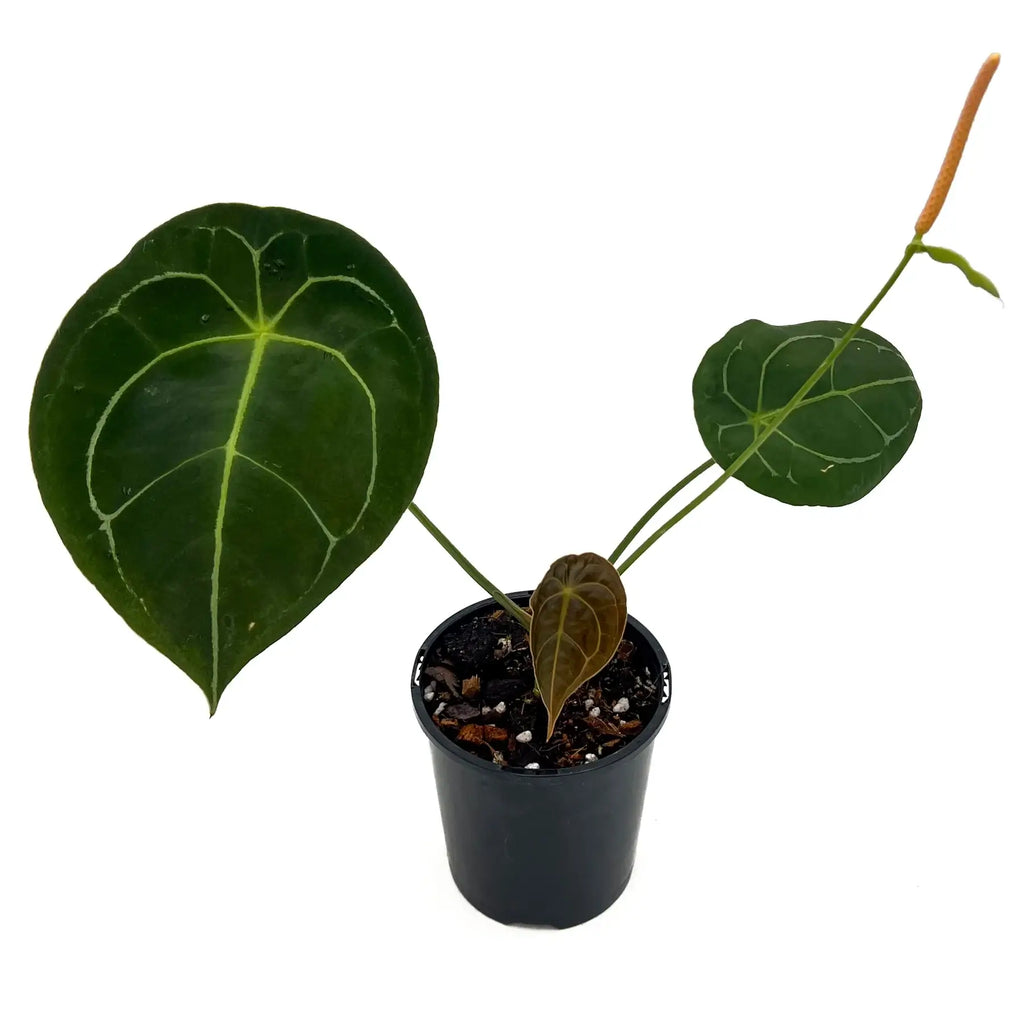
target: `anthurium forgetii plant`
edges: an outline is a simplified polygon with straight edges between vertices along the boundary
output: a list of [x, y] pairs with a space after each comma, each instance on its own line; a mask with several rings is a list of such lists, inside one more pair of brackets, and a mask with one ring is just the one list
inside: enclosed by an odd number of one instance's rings
[[[436, 419], [437, 373], [431, 344], [416, 301], [394, 268], [369, 244], [342, 226], [289, 210], [218, 204], [183, 214], [151, 232], [82, 296], [63, 321], [42, 362], [31, 409], [30, 441], [42, 498], [75, 562], [131, 627], [192, 676], [214, 711], [225, 687], [248, 661], [296, 625], [380, 545], [406, 508], [528, 633], [538, 693], [548, 711], [548, 738], [568, 697], [605, 667], [620, 645], [627, 618], [621, 573], [732, 476], [758, 492], [788, 504], [838, 506], [857, 501], [878, 485], [910, 448], [920, 417], [923, 398], [900, 349], [863, 325], [916, 255], [958, 268], [970, 283], [998, 297], [996, 287], [956, 252], [924, 242], [944, 203], [979, 103], [1000, 59], [991, 55], [971, 88], [935, 184], [895, 270], [854, 323], [818, 320], [782, 327], [751, 320], [734, 327], [706, 351], [693, 380], [694, 414], [710, 458], [688, 474], [646, 511], [607, 559], [592, 552], [558, 558], [522, 609], [484, 576], [412, 501], [430, 449]], [[715, 464], [722, 474], [626, 555], [654, 514]]]

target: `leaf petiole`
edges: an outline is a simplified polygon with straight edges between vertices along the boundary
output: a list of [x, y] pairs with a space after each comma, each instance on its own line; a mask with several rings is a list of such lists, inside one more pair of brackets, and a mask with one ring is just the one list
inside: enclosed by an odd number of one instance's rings
[[513, 602], [481, 573], [472, 564], [422, 511], [413, 501], [408, 507], [413, 516], [420, 522], [441, 546], [472, 579], [494, 598], [494, 600], [529, 631], [531, 621], [529, 614]]
[[609, 561], [613, 563], [618, 559], [644, 526], [653, 518], [662, 507], [691, 482], [715, 464], [713, 459], [709, 459], [679, 481], [650, 507], [623, 538], [609, 557]]

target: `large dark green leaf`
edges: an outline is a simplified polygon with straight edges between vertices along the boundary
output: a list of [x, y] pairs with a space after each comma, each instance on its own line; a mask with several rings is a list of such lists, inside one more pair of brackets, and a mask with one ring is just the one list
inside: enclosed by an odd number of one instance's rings
[[627, 620], [625, 592], [618, 573], [611, 563], [598, 554], [566, 555], [553, 563], [530, 599], [531, 617], [529, 640], [538, 689], [548, 714], [547, 740], [551, 738], [557, 718], [568, 698], [585, 682], [601, 671], [615, 653], [622, 638]]
[[[830, 368], [735, 476], [756, 491], [791, 504], [839, 506], [856, 501], [876, 486], [903, 456], [912, 441], [921, 412], [922, 397], [909, 367], [895, 347], [878, 335], [862, 328]], [[694, 410], [698, 426], [709, 453], [726, 469], [749, 444], [779, 419], [779, 413], [834, 349], [851, 324], [827, 321], [779, 327], [751, 320], [732, 329], [705, 354], [693, 381]]]
[[412, 499], [428, 454], [436, 421], [437, 377], [433, 351], [416, 301], [394, 268], [368, 243], [341, 225], [284, 209], [218, 204], [183, 214], [151, 232], [89, 289], [68, 313], [44, 357], [33, 399], [30, 428], [32, 455], [43, 500], [75, 562], [130, 625], [199, 683], [214, 710], [226, 685], [247, 662], [298, 623], [380, 545]]

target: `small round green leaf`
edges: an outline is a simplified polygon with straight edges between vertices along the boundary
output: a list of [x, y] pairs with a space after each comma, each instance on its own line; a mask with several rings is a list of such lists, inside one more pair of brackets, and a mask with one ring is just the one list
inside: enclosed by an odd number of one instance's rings
[[411, 293], [394, 268], [366, 241], [338, 224], [289, 210], [224, 204], [188, 212], [158, 227], [90, 288], [68, 313], [45, 355], [33, 395], [30, 425], [32, 457], [43, 501], [77, 565], [132, 628], [182, 668], [206, 693], [212, 713], [227, 684], [248, 661], [296, 625], [381, 544], [413, 497], [431, 446], [437, 411], [437, 367], [422, 315]]
[[[825, 374], [735, 476], [756, 491], [789, 504], [839, 506], [856, 501], [873, 489], [900, 460], [912, 441], [921, 414], [922, 398], [911, 370], [897, 349], [877, 334], [862, 328]], [[752, 319], [732, 329], [704, 355], [693, 381], [694, 412], [702, 438], [714, 460], [725, 469], [760, 434], [777, 422], [781, 410], [833, 350], [851, 325], [830, 320], [779, 327]]]

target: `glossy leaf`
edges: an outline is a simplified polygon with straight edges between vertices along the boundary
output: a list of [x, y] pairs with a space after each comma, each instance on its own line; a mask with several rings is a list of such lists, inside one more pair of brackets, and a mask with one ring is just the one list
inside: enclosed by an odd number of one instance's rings
[[379, 546], [412, 499], [430, 448], [436, 419], [437, 377], [433, 352], [417, 302], [393, 267], [368, 243], [341, 225], [284, 209], [219, 204], [186, 213], [155, 229], [89, 289], [68, 313], [43, 359], [32, 403], [30, 429], [33, 462], [44, 503], [77, 565], [133, 628], [188, 673], [206, 693], [212, 713], [226, 685], [247, 662], [297, 624]]
[[950, 249], [942, 247], [916, 243], [917, 249], [926, 253], [937, 262], [956, 266], [973, 286], [980, 288], [997, 298], [1001, 298], [994, 283], [988, 277], [974, 269], [962, 255]]
[[[840, 506], [858, 500], [874, 488], [897, 463], [912, 442], [921, 412], [922, 397], [909, 366], [895, 347], [875, 333], [862, 328], [828, 371], [737, 473], [735, 477], [760, 493], [794, 505]], [[748, 445], [778, 419], [779, 413], [837, 345], [850, 324], [826, 321], [779, 327], [752, 320], [733, 328], [705, 354], [693, 380], [694, 410], [700, 433], [712, 457], [726, 469]]]
[[548, 713], [547, 739], [551, 738], [556, 720], [568, 698], [585, 682], [601, 671], [614, 654], [622, 638], [626, 623], [626, 597], [619, 575], [612, 564], [598, 554], [567, 555], [553, 563], [530, 599], [532, 616], [529, 639], [538, 689]]

